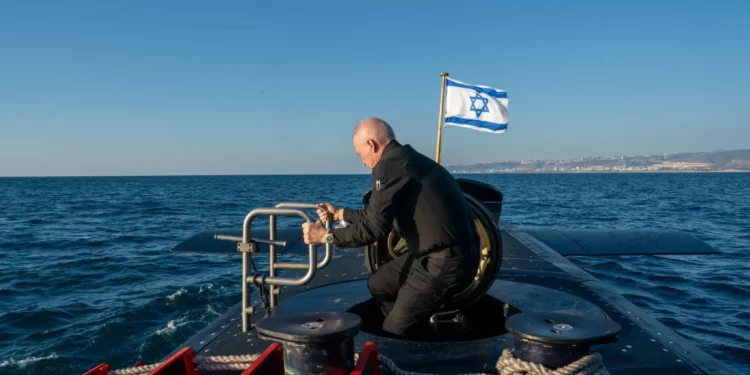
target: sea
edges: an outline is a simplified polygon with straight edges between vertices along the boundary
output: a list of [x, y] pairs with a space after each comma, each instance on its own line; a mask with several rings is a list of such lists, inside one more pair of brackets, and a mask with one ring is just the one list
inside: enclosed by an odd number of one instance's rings
[[[169, 253], [170, 248], [200, 231], [214, 229], [240, 229], [245, 215], [253, 208], [271, 206], [280, 201], [328, 202], [347, 207], [361, 207], [361, 194], [372, 185], [369, 175], [292, 175], [284, 176], [211, 176], [0, 178], [0, 374], [80, 374], [104, 361], [116, 368], [157, 361], [240, 300], [240, 259], [235, 255], [224, 256]], [[498, 187], [504, 194], [503, 219], [519, 227], [672, 229], [687, 232], [722, 252], [718, 255], [688, 256], [571, 257], [582, 268], [607, 283], [651, 315], [739, 373], [750, 374], [750, 173], [615, 174], [481, 174], [461, 175]], [[279, 227], [300, 228], [300, 221], [283, 219]]]

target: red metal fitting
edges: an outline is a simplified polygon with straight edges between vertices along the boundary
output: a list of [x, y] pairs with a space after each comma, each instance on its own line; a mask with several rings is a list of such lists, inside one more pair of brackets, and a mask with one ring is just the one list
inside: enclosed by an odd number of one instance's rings
[[200, 374], [195, 368], [195, 361], [196, 353], [191, 347], [186, 347], [178, 352], [149, 373], [149, 375], [169, 374], [200, 375]]
[[354, 369], [351, 373], [351, 375], [379, 375], [378, 347], [375, 343], [367, 341], [364, 345]]
[[282, 346], [278, 343], [273, 343], [252, 363], [250, 367], [245, 370], [241, 375], [284, 375], [283, 355]]
[[103, 363], [99, 365], [90, 370], [83, 374], [84, 375], [107, 375], [111, 370], [111, 366], [105, 363]]

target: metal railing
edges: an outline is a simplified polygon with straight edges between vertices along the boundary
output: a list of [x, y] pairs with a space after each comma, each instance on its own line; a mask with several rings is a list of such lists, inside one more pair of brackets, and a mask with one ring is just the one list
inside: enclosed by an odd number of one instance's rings
[[[278, 204], [273, 208], [258, 208], [249, 212], [243, 221], [243, 233], [242, 237], [215, 234], [214, 239], [237, 242], [238, 251], [242, 253], [242, 324], [243, 332], [247, 332], [249, 322], [248, 318], [254, 311], [249, 304], [250, 294], [247, 284], [266, 285], [270, 286], [270, 305], [273, 309], [276, 305], [280, 286], [301, 286], [311, 282], [317, 271], [327, 266], [332, 258], [332, 244], [326, 244], [324, 258], [318, 263], [317, 258], [317, 245], [308, 245], [308, 263], [293, 263], [277, 262], [277, 247], [285, 247], [288, 242], [277, 240], [276, 216], [297, 216], [309, 223], [313, 222], [309, 215], [302, 210], [316, 209], [318, 205], [310, 203], [282, 202]], [[250, 258], [256, 253], [258, 244], [269, 245], [269, 275], [250, 273]], [[251, 238], [252, 223], [255, 218], [262, 215], [269, 215], [269, 240]], [[276, 269], [306, 270], [307, 271], [302, 277], [296, 278], [277, 277]], [[331, 229], [332, 219], [330, 215], [325, 225], [327, 230]]]
[[[269, 273], [271, 277], [275, 277], [277, 269], [306, 269], [306, 265], [299, 263], [293, 263], [277, 262], [276, 255], [276, 244], [269, 244]], [[314, 210], [317, 209], [317, 205], [313, 203], [287, 202], [281, 202], [276, 205], [275, 208], [306, 209]], [[333, 246], [326, 243], [324, 259], [319, 262], [315, 268], [322, 269], [328, 265], [332, 258], [332, 250]], [[276, 240], [276, 215], [269, 215], [269, 240]], [[270, 304], [272, 308], [276, 306], [277, 298], [281, 290], [271, 283], [270, 288]], [[326, 230], [331, 230], [332, 218], [329, 217], [325, 224]]]

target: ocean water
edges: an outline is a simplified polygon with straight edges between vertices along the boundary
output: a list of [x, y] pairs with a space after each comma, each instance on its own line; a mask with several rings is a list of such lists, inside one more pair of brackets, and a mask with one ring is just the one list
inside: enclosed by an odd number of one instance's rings
[[[371, 179], [367, 176], [228, 176], [62, 178], [0, 178], [0, 374], [79, 374], [104, 361], [119, 369], [141, 361], [152, 364], [240, 300], [240, 266], [238, 257], [172, 254], [167, 251], [182, 240], [204, 229], [239, 228], [247, 211], [282, 201], [327, 201], [346, 206], [357, 206]], [[685, 230], [723, 252], [714, 256], [681, 256], [572, 258], [579, 266], [618, 289], [625, 297], [741, 374], [750, 372], [750, 174], [491, 174], [467, 176], [500, 188], [505, 193], [504, 220], [523, 227], [615, 228], [653, 228]], [[285, 218], [278, 225], [299, 228], [299, 222]]]

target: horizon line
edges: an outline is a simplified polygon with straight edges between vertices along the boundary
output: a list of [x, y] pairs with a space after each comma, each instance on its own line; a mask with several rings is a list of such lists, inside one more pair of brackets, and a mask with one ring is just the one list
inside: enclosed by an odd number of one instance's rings
[[[112, 178], [135, 177], [269, 177], [276, 176], [280, 177], [299, 176], [370, 176], [370, 174], [364, 173], [290, 173], [288, 174], [217, 174], [213, 175], [209, 174], [163, 175], [65, 175], [43, 176], [0, 176], [0, 179], [48, 178]], [[476, 175], [519, 174], [627, 174], [689, 174], [726, 173], [731, 174], [746, 173], [750, 173], [750, 170], [727, 170], [705, 171], [671, 171], [667, 170], [647, 171], [624, 171], [613, 170], [609, 171], [530, 171], [526, 172], [522, 171], [478, 172], [450, 172], [451, 174]]]

